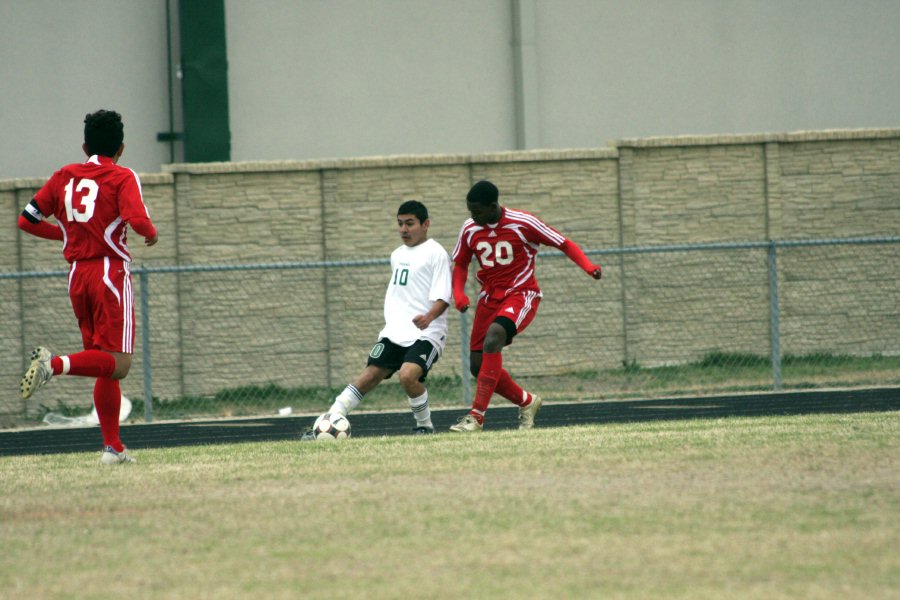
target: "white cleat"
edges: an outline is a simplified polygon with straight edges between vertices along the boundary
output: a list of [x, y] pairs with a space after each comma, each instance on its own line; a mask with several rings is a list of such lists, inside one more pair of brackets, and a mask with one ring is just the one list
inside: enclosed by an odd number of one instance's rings
[[518, 418], [520, 430], [525, 430], [532, 429], [534, 425], [534, 420], [537, 413], [540, 409], [542, 405], [542, 400], [540, 396], [534, 395], [533, 394], [531, 403], [524, 407], [520, 407]]
[[50, 366], [50, 361], [53, 355], [47, 348], [41, 347], [36, 347], [31, 354], [31, 363], [21, 380], [21, 393], [23, 399], [28, 399], [39, 389], [45, 385], [53, 376], [52, 370]]
[[106, 446], [100, 458], [100, 462], [104, 465], [113, 465], [127, 463], [132, 463], [136, 462], [135, 459], [129, 456], [126, 449], [121, 452], [117, 452], [110, 446]]
[[457, 423], [448, 429], [452, 432], [482, 432], [483, 427], [471, 413], [469, 413], [459, 419]]

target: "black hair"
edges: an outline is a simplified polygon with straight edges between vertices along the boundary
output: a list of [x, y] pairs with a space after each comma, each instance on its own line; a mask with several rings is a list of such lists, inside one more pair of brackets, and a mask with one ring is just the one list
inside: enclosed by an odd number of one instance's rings
[[425, 205], [419, 201], [415, 200], [407, 200], [401, 204], [397, 212], [397, 215], [405, 214], [409, 214], [413, 215], [419, 219], [420, 223], [424, 223], [429, 218], [428, 211]]
[[467, 202], [487, 206], [496, 203], [499, 197], [499, 190], [494, 184], [486, 180], [481, 180], [472, 186], [466, 197]]
[[94, 113], [86, 114], [84, 121], [84, 140], [88, 153], [92, 155], [101, 155], [113, 158], [121, 146], [124, 138], [124, 127], [120, 113], [113, 111], [100, 109]]

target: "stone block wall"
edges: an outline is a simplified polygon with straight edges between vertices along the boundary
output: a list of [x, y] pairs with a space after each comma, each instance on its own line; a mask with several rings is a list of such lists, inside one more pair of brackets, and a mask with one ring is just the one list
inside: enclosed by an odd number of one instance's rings
[[[485, 177], [499, 185], [503, 204], [533, 212], [587, 249], [778, 239], [900, 235], [900, 129], [762, 135], [659, 138], [618, 141], [608, 148], [464, 155], [379, 157], [359, 159], [169, 165], [163, 173], [142, 175], [144, 198], [160, 231], [160, 244], [145, 249], [136, 235], [131, 241], [136, 267], [386, 259], [400, 241], [396, 231], [395, 210], [407, 198], [421, 199], [431, 211], [430, 236], [452, 251], [461, 224], [467, 216], [464, 197], [472, 183]], [[224, 388], [271, 383], [287, 386], [342, 385], [359, 371], [382, 323], [382, 299], [389, 272], [387, 264], [330, 269], [153, 273], [148, 276], [154, 393], [164, 398], [211, 394]], [[605, 278], [594, 282], [563, 257], [540, 258], [537, 274], [545, 292], [540, 316], [504, 362], [516, 373], [547, 374], [613, 368], [630, 361], [652, 366], [693, 360], [712, 350], [765, 354], [769, 351], [768, 296], [765, 253], [758, 250], [602, 256]], [[896, 292], [900, 290], [897, 246], [869, 247], [863, 275], [859, 249], [784, 252], [781, 275], [783, 350], [796, 353], [838, 350], [849, 353], [900, 352]], [[5, 393], [0, 402], [0, 414], [21, 414], [25, 408], [15, 393], [26, 353], [36, 342], [73, 352], [80, 344], [65, 292], [65, 278], [0, 279], [0, 352]], [[0, 212], [8, 217], [0, 227], [0, 272], [65, 270], [58, 246], [18, 233], [14, 220], [43, 180], [0, 180]], [[452, 310], [448, 347], [434, 374], [459, 375], [460, 317]], [[84, 396], [85, 382], [64, 381], [39, 399], [46, 404]], [[126, 384], [126, 395], [142, 397], [140, 327], [134, 366]], [[855, 298], [864, 297], [876, 303], [861, 312]], [[143, 283], [135, 276], [135, 295]]]

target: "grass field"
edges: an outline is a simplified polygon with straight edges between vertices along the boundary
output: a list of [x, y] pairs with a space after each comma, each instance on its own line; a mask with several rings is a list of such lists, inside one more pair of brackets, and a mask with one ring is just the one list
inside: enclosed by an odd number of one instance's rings
[[4, 598], [762, 598], [900, 598], [900, 412], [640, 423], [553, 428], [459, 436], [361, 438], [333, 444], [288, 442], [143, 450], [137, 464], [101, 469], [94, 454], [0, 457], [3, 493], [0, 502], [0, 595]]

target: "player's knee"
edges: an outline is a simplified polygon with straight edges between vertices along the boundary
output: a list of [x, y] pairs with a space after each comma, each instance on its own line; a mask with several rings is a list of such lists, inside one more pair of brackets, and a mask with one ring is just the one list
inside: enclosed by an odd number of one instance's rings
[[124, 379], [129, 372], [132, 361], [132, 356], [129, 354], [113, 353], [115, 360], [115, 367], [111, 376], [109, 377], [112, 379]]
[[500, 316], [496, 318], [489, 327], [485, 337], [484, 348], [484, 352], [491, 353], [500, 352], [512, 339], [516, 334], [516, 327], [515, 322], [508, 318]]
[[484, 352], [489, 353], [493, 353], [500, 352], [505, 345], [507, 337], [505, 329], [499, 326], [492, 325], [485, 338], [484, 347]]
[[416, 387], [423, 373], [422, 368], [418, 365], [414, 363], [404, 363], [398, 373], [398, 379], [406, 391], [413, 387]]

